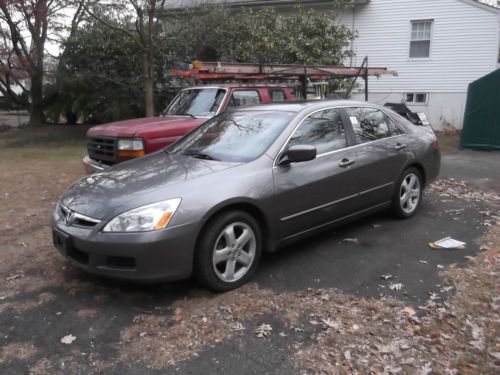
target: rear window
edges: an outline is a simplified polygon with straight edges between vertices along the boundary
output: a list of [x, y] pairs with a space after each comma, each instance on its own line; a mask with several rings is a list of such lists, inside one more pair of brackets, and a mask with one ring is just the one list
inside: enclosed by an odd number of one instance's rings
[[261, 103], [261, 99], [258, 91], [254, 90], [238, 90], [233, 92], [230, 101], [228, 105], [230, 107], [237, 107]]
[[393, 120], [397, 122], [403, 129], [411, 129], [412, 126], [416, 126], [418, 125], [414, 124], [406, 118], [393, 110], [389, 108], [385, 109], [385, 110]]
[[284, 91], [280, 89], [270, 89], [269, 92], [270, 97], [272, 102], [281, 102], [286, 100]]

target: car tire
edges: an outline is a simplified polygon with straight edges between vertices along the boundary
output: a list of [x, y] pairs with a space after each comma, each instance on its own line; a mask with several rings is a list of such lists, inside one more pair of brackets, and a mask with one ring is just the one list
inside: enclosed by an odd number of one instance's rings
[[423, 192], [423, 186], [421, 174], [416, 168], [410, 167], [404, 171], [397, 183], [395, 192], [392, 200], [391, 209], [392, 212], [396, 217], [404, 219], [409, 218], [415, 215], [419, 208], [422, 200]]
[[259, 225], [253, 217], [244, 211], [228, 211], [212, 219], [203, 230], [196, 249], [194, 263], [194, 276], [202, 285], [218, 292], [223, 292], [235, 289], [248, 281], [252, 276], [259, 262], [262, 250], [262, 240]]

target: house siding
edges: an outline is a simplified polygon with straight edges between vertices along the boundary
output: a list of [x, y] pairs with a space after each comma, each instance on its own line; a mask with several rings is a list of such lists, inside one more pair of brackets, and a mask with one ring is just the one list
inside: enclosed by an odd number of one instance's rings
[[[370, 78], [370, 91], [376, 92], [407, 91], [415, 92], [446, 93], [466, 92], [469, 83], [497, 68], [499, 15], [459, 0], [372, 0], [369, 4], [356, 7], [355, 16], [355, 28], [359, 34], [353, 45], [353, 49], [356, 54], [353, 65], [360, 64], [364, 56], [369, 56], [369, 66], [384, 66], [399, 73], [397, 77]], [[426, 59], [409, 59], [409, 48], [411, 20], [434, 19], [432, 32], [430, 57]]]
[[[354, 11], [354, 29], [359, 35], [353, 42], [354, 59], [344, 62], [353, 66], [359, 66], [365, 56], [369, 56], [369, 66], [381, 66], [399, 72], [397, 77], [387, 76], [369, 77], [369, 101], [381, 104], [388, 102], [402, 102], [405, 93], [414, 92], [427, 93], [427, 102], [423, 104], [409, 104], [409, 108], [417, 112], [425, 112], [436, 130], [462, 129], [468, 84], [498, 68], [500, 12], [472, 4], [466, 0], [372, 0], [368, 4], [357, 6]], [[409, 59], [411, 29], [411, 20], [433, 20], [430, 57], [422, 59]], [[339, 18], [345, 26], [352, 26], [352, 11], [347, 11]], [[353, 99], [363, 99], [365, 94], [358, 92], [353, 95]]]

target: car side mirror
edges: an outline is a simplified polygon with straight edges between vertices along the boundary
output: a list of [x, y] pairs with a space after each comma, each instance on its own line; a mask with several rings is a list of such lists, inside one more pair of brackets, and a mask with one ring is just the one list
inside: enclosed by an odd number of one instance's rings
[[290, 147], [289, 147], [283, 155], [279, 164], [282, 165], [286, 165], [292, 163], [303, 162], [315, 159], [317, 154], [317, 150], [316, 147], [308, 145], [295, 145]]

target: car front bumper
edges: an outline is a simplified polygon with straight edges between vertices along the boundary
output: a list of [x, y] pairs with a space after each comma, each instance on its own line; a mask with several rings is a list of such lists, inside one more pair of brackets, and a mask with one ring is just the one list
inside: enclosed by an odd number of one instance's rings
[[190, 277], [192, 270], [196, 224], [188, 224], [151, 232], [135, 233], [105, 233], [78, 227], [65, 225], [57, 213], [54, 213], [52, 220], [53, 241], [55, 248], [75, 265], [91, 273], [112, 278], [147, 283], [178, 280]]
[[84, 169], [87, 174], [90, 174], [102, 171], [110, 167], [109, 166], [109, 165], [104, 164], [92, 159], [87, 155], [85, 155], [82, 160], [82, 162]]

